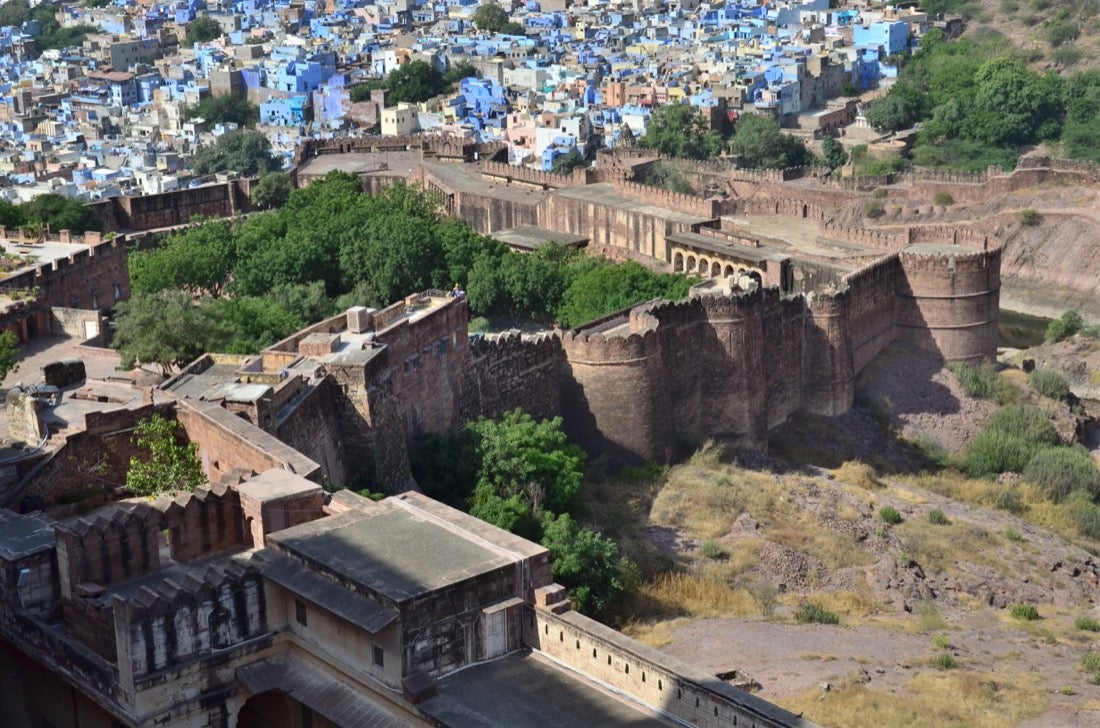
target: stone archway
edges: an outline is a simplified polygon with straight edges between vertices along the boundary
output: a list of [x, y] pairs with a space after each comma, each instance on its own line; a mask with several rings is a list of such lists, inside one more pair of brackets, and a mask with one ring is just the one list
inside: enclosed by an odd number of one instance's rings
[[678, 252], [674, 253], [673, 265], [673, 269], [675, 273], [680, 273], [684, 272], [684, 257], [682, 253]]
[[721, 263], [717, 261], [713, 261], [711, 265], [711, 277], [718, 278], [721, 274]]

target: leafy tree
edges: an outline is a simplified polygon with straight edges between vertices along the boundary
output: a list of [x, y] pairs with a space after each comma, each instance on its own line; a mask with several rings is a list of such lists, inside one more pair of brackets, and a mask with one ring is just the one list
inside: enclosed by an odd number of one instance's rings
[[477, 487], [488, 486], [499, 496], [506, 499], [518, 495], [535, 516], [544, 509], [555, 513], [570, 512], [575, 506], [583, 474], [585, 454], [578, 446], [568, 443], [561, 429], [562, 419], [558, 417], [550, 420], [536, 421], [529, 414], [517, 409], [502, 416], [497, 420], [480, 419], [469, 426], [477, 437], [478, 474]]
[[334, 315], [338, 310], [334, 300], [326, 295], [324, 282], [319, 280], [307, 283], [293, 284], [284, 283], [276, 285], [267, 292], [265, 299], [287, 312], [295, 316], [304, 323], [313, 323]]
[[259, 121], [259, 110], [257, 106], [251, 103], [246, 99], [238, 98], [228, 95], [219, 95], [202, 98], [197, 104], [185, 108], [184, 115], [187, 120], [202, 118], [211, 124], [232, 123], [242, 127], [252, 127]]
[[14, 229], [23, 225], [26, 221], [24, 214], [20, 207], [5, 200], [0, 200], [0, 224], [10, 229]]
[[575, 169], [588, 167], [588, 162], [578, 149], [574, 148], [565, 154], [560, 155], [553, 160], [551, 171], [556, 174], [565, 175], [571, 174]]
[[182, 291], [168, 290], [150, 294], [140, 293], [116, 306], [116, 329], [112, 346], [120, 351], [123, 368], [132, 368], [137, 362], [158, 364], [166, 377], [176, 367], [187, 364], [206, 351], [216, 350], [225, 338], [224, 332], [209, 306], [197, 305], [190, 296]]
[[15, 333], [9, 330], [0, 333], [0, 382], [17, 366], [18, 343], [18, 339]]
[[258, 131], [243, 129], [239, 129], [220, 135], [215, 144], [202, 147], [194, 156], [193, 167], [195, 173], [202, 176], [227, 171], [235, 171], [246, 177], [257, 176], [264, 172], [278, 171], [280, 164], [270, 153], [271, 149], [270, 143], [264, 134]]
[[462, 79], [479, 76], [480, 75], [476, 67], [466, 61], [460, 61], [449, 68], [444, 74], [444, 79], [450, 83], [455, 84], [459, 83]]
[[812, 164], [813, 156], [801, 140], [789, 134], [781, 133], [778, 121], [758, 115], [746, 115], [739, 119], [736, 133], [731, 143], [731, 152], [741, 158], [743, 164], [752, 168], [782, 169]]
[[677, 300], [685, 297], [693, 281], [681, 275], [653, 273], [638, 263], [630, 261], [615, 265], [606, 260], [576, 276], [565, 291], [557, 316], [558, 324], [564, 327], [574, 327], [642, 301], [658, 298]]
[[100, 230], [102, 225], [94, 216], [90, 208], [76, 200], [52, 193], [38, 196], [18, 207], [26, 223], [47, 225], [54, 231], [66, 229], [76, 234], [81, 234], [89, 230]]
[[832, 169], [836, 169], [847, 163], [848, 155], [842, 144], [832, 137], [825, 137], [822, 143], [822, 148], [825, 164]]
[[193, 45], [196, 43], [205, 43], [221, 37], [224, 33], [221, 25], [214, 18], [204, 15], [196, 18], [188, 24], [186, 33], [185, 40], [188, 45]]
[[132, 253], [129, 258], [131, 290], [135, 293], [151, 294], [170, 289], [182, 290], [192, 295], [208, 294], [215, 296], [221, 295], [230, 277], [233, 252], [233, 235], [230, 223], [225, 220], [205, 220], [182, 231], [170, 234], [156, 248]]
[[0, 6], [0, 26], [8, 26], [17, 27], [26, 21], [31, 18], [30, 6], [28, 0], [9, 0]]
[[288, 175], [277, 173], [269, 173], [261, 176], [252, 192], [252, 203], [257, 209], [268, 210], [281, 207], [288, 201], [293, 188], [292, 181]]
[[899, 94], [890, 93], [884, 97], [874, 100], [869, 104], [864, 113], [867, 122], [875, 129], [885, 131], [897, 131], [912, 127], [918, 119], [918, 111], [913, 106], [910, 101]]
[[424, 61], [412, 61], [396, 68], [387, 77], [385, 83], [387, 105], [394, 105], [401, 102], [419, 103], [450, 91], [452, 86], [433, 65]]
[[500, 33], [512, 35], [522, 35], [524, 31], [523, 26], [511, 20], [507, 11], [500, 6], [490, 2], [478, 6], [472, 17], [475, 27], [479, 30], [492, 33]]
[[219, 299], [210, 303], [211, 314], [226, 333], [216, 347], [227, 354], [255, 354], [270, 343], [283, 339], [301, 329], [306, 323], [293, 313], [285, 310], [276, 301], [258, 297], [235, 297]]
[[604, 614], [625, 590], [624, 566], [617, 544], [594, 531], [581, 527], [567, 514], [543, 517], [543, 544], [550, 552], [552, 574], [555, 580], [565, 586], [571, 599], [579, 611], [589, 614]]
[[659, 107], [653, 111], [645, 134], [635, 142], [641, 148], [654, 149], [668, 156], [695, 159], [709, 159], [721, 153], [724, 147], [724, 141], [718, 132], [707, 128], [701, 113], [695, 107], [685, 104], [672, 104]]
[[146, 496], [189, 491], [206, 484], [207, 480], [198, 456], [198, 446], [194, 443], [180, 443], [179, 438], [182, 427], [178, 421], [167, 419], [157, 413], [142, 421], [135, 428], [133, 439], [136, 445], [146, 452], [143, 457], [131, 456], [126, 477], [126, 487], [135, 494]]

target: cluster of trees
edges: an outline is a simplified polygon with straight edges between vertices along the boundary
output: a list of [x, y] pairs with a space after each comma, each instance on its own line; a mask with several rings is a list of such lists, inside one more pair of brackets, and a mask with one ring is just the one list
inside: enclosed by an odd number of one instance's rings
[[746, 167], [780, 169], [811, 164], [816, 162], [813, 154], [800, 139], [782, 131], [777, 120], [749, 113], [738, 120], [735, 134], [728, 140], [717, 131], [708, 127], [702, 115], [695, 107], [685, 104], [671, 104], [654, 109], [645, 134], [635, 142], [641, 148], [654, 149], [670, 157], [702, 160], [711, 159], [727, 151], [740, 157]]
[[1041, 74], [1029, 68], [1021, 55], [1000, 36], [983, 36], [951, 41], [940, 31], [935, 29], [923, 35], [920, 48], [902, 67], [899, 77], [886, 96], [870, 104], [866, 112], [868, 121], [877, 128], [894, 131], [919, 126], [912, 160], [923, 166], [980, 170], [993, 163], [1014, 167], [1019, 145], [1061, 141], [1067, 157], [1100, 161], [1100, 71], [1087, 71], [1064, 79], [1053, 72]]
[[228, 132], [220, 136], [215, 143], [201, 148], [195, 153], [192, 164], [193, 171], [200, 176], [210, 175], [218, 172], [235, 171], [246, 177], [259, 176], [269, 172], [277, 171], [281, 165], [279, 161], [271, 155], [271, 145], [266, 136], [260, 131], [242, 128]]
[[38, 52], [50, 49], [59, 49], [81, 45], [87, 33], [98, 31], [95, 27], [84, 24], [62, 29], [55, 16], [61, 9], [61, 4], [49, 2], [38, 4], [32, 8], [27, 0], [9, 0], [0, 6], [0, 26], [20, 27], [23, 23], [32, 20], [38, 23], [41, 34], [35, 38], [35, 47]]
[[414, 477], [428, 495], [458, 507], [481, 519], [529, 539], [541, 542], [550, 551], [553, 577], [565, 586], [579, 611], [597, 615], [606, 611], [623, 593], [629, 568], [614, 542], [578, 524], [576, 518], [581, 508], [579, 494], [584, 472], [585, 452], [565, 439], [560, 418], [538, 422], [518, 409], [495, 420], [481, 419], [450, 435], [425, 435], [418, 440], [414, 463]]
[[252, 127], [259, 121], [259, 108], [245, 99], [239, 98], [230, 95], [207, 96], [198, 103], [184, 108], [184, 119], [189, 120], [200, 118], [205, 120], [211, 125], [221, 123], [234, 123], [241, 127]]
[[449, 289], [456, 281], [465, 288], [471, 309], [476, 315], [505, 314], [569, 327], [577, 325], [645, 299], [684, 297], [692, 281], [679, 275], [653, 273], [636, 263], [617, 264], [551, 244], [530, 255], [520, 254], [456, 221], [438, 216], [438, 198], [424, 190], [397, 184], [374, 196], [365, 194], [357, 176], [335, 171], [307, 188], [291, 192], [284, 207], [236, 222], [212, 219], [167, 237], [154, 249], [130, 254], [131, 300], [119, 305], [115, 343], [127, 363], [159, 363], [166, 371], [208, 350], [250, 354], [310, 323], [354, 305], [383, 307], [415, 290]]
[[459, 62], [444, 72], [439, 71], [434, 65], [425, 61], [412, 61], [393, 70], [383, 81], [356, 85], [349, 90], [352, 102], [361, 102], [369, 100], [372, 91], [379, 88], [386, 90], [386, 104], [391, 107], [401, 102], [420, 103], [443, 94], [451, 93], [461, 79], [478, 75], [476, 68], [466, 61]]
[[212, 41], [223, 36], [224, 31], [221, 25], [215, 19], [205, 15], [196, 18], [187, 25], [185, 40], [186, 44], [193, 45], [196, 43], [204, 43]]
[[90, 209], [78, 201], [59, 195], [51, 193], [38, 196], [27, 202], [17, 205], [0, 200], [0, 224], [10, 229], [22, 229], [34, 233], [43, 230], [47, 225], [51, 231], [66, 229], [76, 234], [81, 234], [89, 230], [101, 230], [101, 222], [95, 218]]
[[493, 3], [486, 3], [479, 6], [473, 15], [472, 19], [475, 26], [478, 30], [493, 33], [500, 33], [510, 35], [523, 35], [525, 31], [522, 25], [510, 19], [508, 12], [500, 6]]

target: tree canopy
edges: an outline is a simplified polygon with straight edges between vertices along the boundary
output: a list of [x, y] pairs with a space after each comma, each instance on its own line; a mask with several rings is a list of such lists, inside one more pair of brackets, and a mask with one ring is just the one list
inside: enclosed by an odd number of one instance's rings
[[198, 444], [180, 442], [179, 438], [182, 427], [178, 421], [167, 419], [157, 413], [141, 421], [134, 430], [133, 441], [143, 452], [130, 458], [129, 467], [126, 476], [126, 487], [135, 494], [147, 496], [184, 491], [191, 491], [207, 482], [198, 453]]
[[759, 115], [747, 114], [738, 119], [736, 132], [730, 145], [731, 152], [741, 158], [741, 163], [750, 168], [782, 169], [812, 164], [813, 156], [802, 141], [792, 135], [781, 132], [779, 121]]
[[263, 133], [255, 130], [239, 129], [222, 134], [214, 144], [201, 147], [194, 156], [193, 168], [197, 175], [209, 175], [217, 172], [234, 171], [246, 177], [257, 176], [264, 172], [277, 171], [280, 166], [279, 161], [271, 156], [271, 144]]
[[412, 61], [396, 68], [387, 77], [384, 85], [387, 105], [392, 105], [402, 102], [418, 103], [449, 92], [452, 88], [451, 82], [447, 81], [442, 73], [431, 64], [425, 61]]
[[539, 421], [518, 409], [493, 420], [482, 418], [453, 434], [424, 436], [418, 439], [413, 473], [425, 492], [506, 530], [540, 542], [550, 550], [553, 577], [565, 586], [578, 610], [597, 615], [610, 607], [625, 589], [624, 567], [617, 545], [596, 532], [580, 526], [574, 518], [579, 506], [578, 494], [583, 477], [585, 454], [579, 447], [569, 443], [561, 429], [561, 418]]
[[51, 231], [69, 230], [75, 234], [82, 234], [90, 230], [101, 230], [102, 224], [95, 217], [89, 207], [76, 200], [52, 193], [40, 195], [25, 203], [14, 205], [5, 201], [0, 201], [0, 223], [10, 228], [20, 228], [27, 227], [40, 229], [48, 226]]
[[645, 134], [635, 142], [641, 148], [654, 149], [668, 156], [702, 160], [714, 157], [721, 153], [726, 145], [719, 131], [708, 129], [701, 114], [695, 107], [685, 104], [671, 104], [659, 107], [652, 112]]
[[221, 37], [224, 33], [221, 25], [215, 19], [205, 15], [201, 15], [188, 23], [185, 38], [186, 43], [190, 45], [197, 43], [203, 43], [211, 41]]
[[912, 155], [919, 164], [979, 171], [992, 164], [1014, 167], [1019, 147], [1044, 142], [1062, 142], [1062, 153], [1072, 158], [1100, 161], [1100, 74], [1092, 70], [1063, 78], [1052, 72], [1040, 73], [1029, 67], [1025, 58], [1002, 37], [989, 34], [950, 40], [939, 30], [931, 30], [922, 37], [920, 49], [902, 67], [897, 81], [886, 96], [870, 103], [864, 114], [874, 128], [890, 131], [919, 127]]
[[[130, 253], [132, 301], [119, 307], [116, 342], [129, 365], [136, 360], [159, 363], [167, 371], [208, 350], [249, 354], [305, 325], [352, 305], [385, 306], [415, 290], [448, 289], [457, 281], [465, 289], [474, 314], [503, 314], [551, 323], [559, 320], [573, 326], [649, 298], [682, 298], [691, 282], [682, 276], [654, 274], [636, 263], [616, 264], [551, 242], [530, 254], [517, 253], [455, 220], [438, 216], [439, 197], [420, 188], [394, 185], [373, 196], [365, 194], [358, 176], [335, 171], [307, 188], [291, 191], [282, 207], [238, 221], [200, 221], [186, 230], [166, 236], [155, 248]], [[254, 200], [258, 208], [267, 204], [263, 193], [271, 174], [257, 183]]]
[[226, 123], [233, 123], [243, 127], [255, 126], [259, 119], [259, 108], [247, 100], [227, 95], [205, 97], [196, 104], [185, 108], [184, 115], [187, 120], [202, 118], [211, 124]]
[[507, 11], [502, 7], [491, 2], [486, 2], [478, 7], [472, 17], [475, 27], [479, 30], [492, 33], [501, 33], [511, 35], [521, 35], [525, 32], [523, 26], [511, 20]]

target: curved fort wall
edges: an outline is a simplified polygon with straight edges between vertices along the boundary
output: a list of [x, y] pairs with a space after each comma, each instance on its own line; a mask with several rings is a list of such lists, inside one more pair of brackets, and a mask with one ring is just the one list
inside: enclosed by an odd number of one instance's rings
[[898, 338], [922, 349], [938, 353], [946, 360], [973, 362], [995, 355], [998, 336], [997, 326], [999, 307], [1001, 249], [955, 253], [940, 246], [935, 249], [911, 248], [897, 254], [903, 274], [898, 277], [897, 300], [897, 317]]

